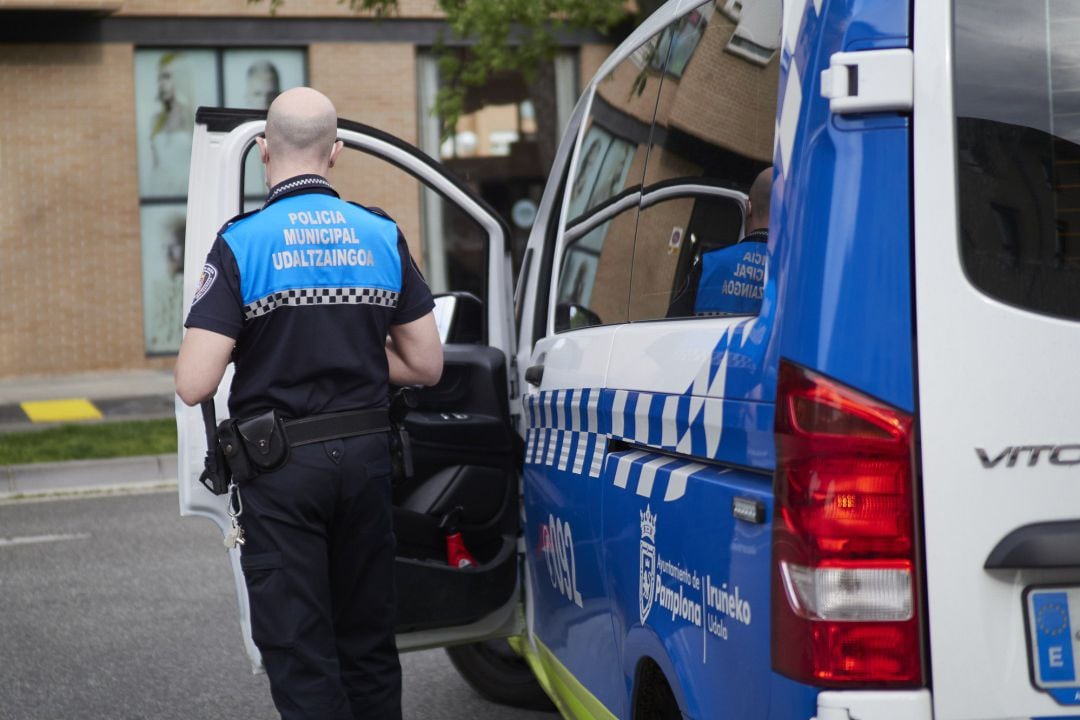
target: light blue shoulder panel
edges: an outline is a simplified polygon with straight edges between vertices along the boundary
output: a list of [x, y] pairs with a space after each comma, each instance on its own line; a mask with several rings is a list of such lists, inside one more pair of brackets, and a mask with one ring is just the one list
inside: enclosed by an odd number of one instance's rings
[[401, 260], [397, 247], [398, 234], [396, 224], [389, 219], [331, 196], [322, 194], [303, 194], [279, 200], [261, 211], [240, 220], [226, 229], [222, 235], [235, 256], [240, 269], [242, 298], [246, 308], [258, 307], [260, 302], [288, 292], [341, 291], [340, 296], [371, 298], [373, 304], [394, 306], [402, 283]]

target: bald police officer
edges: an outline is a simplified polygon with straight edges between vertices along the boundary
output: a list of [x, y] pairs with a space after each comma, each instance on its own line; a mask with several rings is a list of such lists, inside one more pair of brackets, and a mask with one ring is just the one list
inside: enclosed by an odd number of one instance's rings
[[253, 640], [262, 653], [276, 707], [284, 719], [400, 718], [401, 677], [393, 632], [395, 593], [387, 415], [388, 385], [436, 384], [442, 372], [442, 352], [432, 312], [433, 299], [395, 223], [382, 212], [342, 201], [325, 177], [343, 149], [336, 137], [336, 112], [330, 100], [311, 88], [295, 88], [276, 97], [269, 110], [264, 138], [257, 140], [271, 190], [262, 209], [231, 220], [220, 230], [209, 254], [186, 323], [187, 330], [176, 365], [177, 393], [190, 406], [213, 396], [230, 359], [236, 364], [229, 404], [255, 475], [239, 484], [244, 542], [241, 560], [249, 594]]

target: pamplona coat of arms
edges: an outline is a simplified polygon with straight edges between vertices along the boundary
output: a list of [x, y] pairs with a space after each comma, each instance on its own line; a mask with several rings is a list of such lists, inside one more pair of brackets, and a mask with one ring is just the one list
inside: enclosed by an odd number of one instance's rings
[[647, 619], [654, 601], [656, 572], [656, 556], [655, 539], [657, 516], [651, 512], [648, 505], [644, 511], [640, 512], [640, 524], [641, 532], [639, 569], [640, 573], [639, 598], [640, 621], [643, 626]]

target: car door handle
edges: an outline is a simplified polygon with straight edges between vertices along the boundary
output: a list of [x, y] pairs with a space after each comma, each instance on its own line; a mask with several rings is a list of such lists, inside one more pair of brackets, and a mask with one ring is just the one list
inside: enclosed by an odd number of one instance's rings
[[544, 364], [539, 364], [528, 367], [524, 376], [527, 383], [539, 387], [541, 384], [544, 372]]
[[1056, 521], [1026, 525], [1012, 531], [996, 545], [984, 563], [984, 569], [1074, 568], [1080, 566], [1080, 521]]

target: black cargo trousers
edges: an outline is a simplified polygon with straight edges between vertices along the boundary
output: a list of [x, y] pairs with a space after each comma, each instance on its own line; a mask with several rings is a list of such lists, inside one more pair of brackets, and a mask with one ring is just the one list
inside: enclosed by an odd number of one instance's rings
[[309, 444], [292, 448], [289, 462], [281, 468], [239, 485], [243, 510], [240, 519], [245, 538], [240, 557], [249, 596], [253, 640], [262, 654], [275, 705], [284, 720], [401, 719], [401, 672], [394, 637], [395, 589], [389, 442], [387, 432]]

